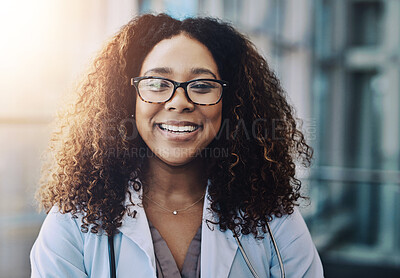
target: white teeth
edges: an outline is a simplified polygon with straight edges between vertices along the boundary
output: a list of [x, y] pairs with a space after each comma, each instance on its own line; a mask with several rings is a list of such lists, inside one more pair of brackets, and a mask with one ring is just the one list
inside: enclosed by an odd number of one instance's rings
[[163, 124], [158, 125], [163, 129], [166, 130], [174, 132], [191, 132], [197, 129], [197, 126], [178, 126]]

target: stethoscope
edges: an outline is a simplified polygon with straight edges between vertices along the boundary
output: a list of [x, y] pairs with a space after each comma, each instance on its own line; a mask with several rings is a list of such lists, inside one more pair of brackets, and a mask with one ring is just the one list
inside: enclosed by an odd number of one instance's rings
[[[285, 278], [285, 273], [283, 263], [280, 252], [270, 227], [268, 223], [266, 223], [266, 226], [272, 242], [276, 253], [281, 273], [281, 278]], [[235, 238], [238, 245], [240, 251], [248, 267], [254, 278], [259, 278], [259, 277], [252, 265], [240, 241], [237, 235], [235, 234], [234, 233], [234, 238]]]
[[[110, 270], [111, 278], [116, 278], [116, 274], [115, 257], [114, 249], [113, 234], [108, 237], [109, 248], [109, 252]], [[283, 263], [280, 252], [270, 227], [268, 223], [267, 222], [266, 226], [272, 242], [277, 256], [281, 273], [281, 278], [285, 278], [285, 273]], [[248, 267], [254, 278], [259, 278], [259, 277], [252, 265], [237, 235], [235, 234], [234, 233], [234, 237], [238, 245], [240, 251]]]

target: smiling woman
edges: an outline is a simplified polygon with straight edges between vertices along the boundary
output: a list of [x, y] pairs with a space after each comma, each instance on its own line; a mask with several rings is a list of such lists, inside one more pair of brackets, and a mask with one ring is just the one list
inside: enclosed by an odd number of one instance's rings
[[180, 21], [161, 14], [139, 16], [124, 26], [99, 55], [78, 94], [78, 99], [71, 110], [59, 118], [60, 129], [54, 135], [50, 149], [50, 166], [44, 167], [42, 185], [38, 192], [39, 200], [48, 213], [31, 253], [32, 277], [85, 277], [252, 277], [319, 277], [323, 276], [321, 263], [306, 226], [296, 207], [301, 183], [295, 176], [295, 157], [306, 165], [311, 161], [312, 151], [297, 128], [293, 113], [276, 78], [250, 41], [229, 25], [212, 18], [191, 18]]

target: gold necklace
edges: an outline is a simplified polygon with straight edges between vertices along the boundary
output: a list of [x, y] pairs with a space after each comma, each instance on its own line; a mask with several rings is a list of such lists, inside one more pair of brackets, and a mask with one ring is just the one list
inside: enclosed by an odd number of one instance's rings
[[187, 207], [183, 208], [184, 209], [171, 210], [161, 205], [147, 196], [145, 195], [143, 195], [144, 197], [156, 205], [163, 210], [173, 214], [173, 215], [177, 215], [179, 213], [177, 212], [182, 212], [187, 210], [194, 206], [198, 203], [204, 198], [205, 194], [205, 192], [201, 197], [201, 198], [196, 201], [192, 204]]

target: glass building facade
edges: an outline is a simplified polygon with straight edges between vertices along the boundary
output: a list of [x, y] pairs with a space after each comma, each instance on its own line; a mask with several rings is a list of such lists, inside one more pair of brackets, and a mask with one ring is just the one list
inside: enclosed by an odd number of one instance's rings
[[[46, 24], [54, 27], [46, 31], [45, 42], [37, 47], [40, 59], [24, 62], [29, 66], [56, 58], [63, 62], [47, 68], [40, 64], [31, 81], [24, 70], [15, 69], [16, 77], [9, 76], [13, 71], [2, 63], [0, 103], [0, 200], [0, 277], [28, 277], [30, 272], [28, 254], [45, 215], [35, 212], [33, 193], [39, 173], [40, 155], [47, 143], [50, 122], [61, 99], [88, 59], [107, 37], [114, 32], [134, 14], [149, 12], [166, 12], [177, 18], [198, 15], [218, 17], [229, 22], [248, 35], [276, 72], [296, 109], [297, 116], [303, 120], [302, 129], [315, 151], [315, 159], [311, 169], [298, 174], [303, 181], [305, 193], [309, 195], [311, 203], [300, 206], [323, 261], [326, 277], [400, 277], [400, 56], [400, 0], [152, 0], [94, 1], [64, 1], [60, 4], [43, 0], [40, 8], [49, 11]], [[27, 103], [22, 100], [33, 94], [34, 98]], [[31, 82], [19, 83], [22, 78]], [[49, 14], [59, 15], [57, 19]]]

